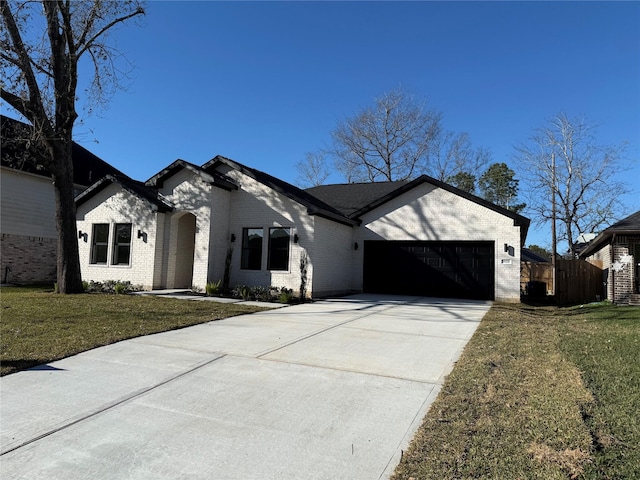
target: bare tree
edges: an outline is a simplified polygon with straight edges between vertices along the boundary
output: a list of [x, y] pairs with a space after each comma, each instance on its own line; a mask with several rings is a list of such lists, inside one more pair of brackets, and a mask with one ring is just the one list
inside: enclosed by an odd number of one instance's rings
[[59, 293], [76, 293], [82, 291], [77, 239], [73, 181], [73, 167], [71, 155], [73, 128], [78, 115], [76, 109], [79, 61], [84, 58], [91, 62], [94, 74], [89, 95], [98, 103], [105, 101], [110, 88], [118, 88], [119, 72], [115, 61], [117, 53], [106, 42], [108, 32], [121, 23], [145, 13], [139, 1], [98, 0], [74, 1], [67, 0], [17, 1], [0, 0], [0, 42], [1, 98], [30, 122], [38, 145], [36, 162], [51, 173], [56, 198], [57, 252], [57, 283]]
[[321, 151], [319, 152], [307, 152], [305, 155], [305, 160], [297, 162], [295, 166], [298, 173], [297, 183], [302, 187], [305, 188], [316, 186], [324, 184], [330, 174], [330, 170], [327, 162], [325, 153]]
[[557, 220], [559, 225], [557, 239], [567, 241], [570, 254], [575, 257], [575, 240], [579, 234], [594, 232], [616, 218], [622, 206], [619, 199], [627, 190], [627, 185], [613, 177], [623, 169], [621, 163], [625, 145], [611, 146], [597, 145], [595, 126], [580, 118], [570, 118], [563, 112], [550, 119], [545, 127], [538, 129], [529, 142], [517, 147], [517, 157], [529, 189], [528, 205], [537, 223], [542, 224]]
[[457, 133], [450, 131], [442, 131], [432, 140], [428, 153], [428, 162], [426, 168], [426, 172], [433, 177], [441, 181], [454, 184], [462, 179], [467, 191], [473, 191], [475, 187], [468, 184], [470, 177], [485, 168], [491, 158], [491, 152], [484, 148], [473, 148], [467, 132]]
[[424, 102], [416, 102], [411, 95], [400, 89], [396, 89], [375, 99], [373, 106], [366, 108], [359, 113], [340, 122], [332, 133], [336, 169], [344, 174], [349, 182], [359, 181], [400, 180], [411, 178], [425, 170], [430, 144], [439, 132], [441, 115], [434, 110], [428, 109]]

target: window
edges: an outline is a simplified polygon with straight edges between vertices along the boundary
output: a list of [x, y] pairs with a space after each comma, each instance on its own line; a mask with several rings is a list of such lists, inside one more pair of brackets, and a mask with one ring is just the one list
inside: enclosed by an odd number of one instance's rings
[[131, 232], [132, 228], [132, 224], [128, 223], [124, 224], [116, 224], [115, 227], [112, 264], [115, 265], [128, 265], [130, 261]]
[[290, 228], [276, 227], [278, 228], [270, 228], [269, 233], [268, 270], [288, 270], [290, 235]]
[[241, 268], [249, 270], [261, 270], [263, 232], [263, 228], [243, 228], [242, 247]]
[[92, 233], [91, 256], [90, 264], [107, 264], [107, 256], [109, 233], [109, 224], [94, 224]]

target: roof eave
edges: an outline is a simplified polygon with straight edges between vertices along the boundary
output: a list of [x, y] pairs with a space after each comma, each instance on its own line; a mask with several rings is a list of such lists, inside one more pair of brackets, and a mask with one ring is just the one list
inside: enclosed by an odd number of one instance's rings
[[162, 188], [164, 181], [175, 174], [178, 171], [182, 169], [187, 169], [202, 179], [206, 183], [229, 191], [239, 188], [233, 182], [220, 176], [212, 175], [204, 171], [204, 169], [179, 158], [170, 165], [146, 181], [144, 185]]
[[583, 251], [579, 255], [580, 258], [584, 258], [594, 253], [606, 245], [609, 240], [613, 238], [614, 235], [640, 235], [640, 230], [636, 229], [612, 229], [610, 230], [606, 230], [601, 233], [585, 247]]
[[85, 190], [75, 197], [75, 202], [76, 206], [80, 206], [87, 201], [112, 184], [117, 184], [122, 188], [133, 195], [145, 201], [150, 207], [152, 211], [163, 213], [169, 212], [173, 210], [173, 206], [163, 199], [151, 199], [129, 187], [126, 183], [111, 175], [107, 175], [85, 189]]
[[521, 231], [521, 241], [524, 245], [530, 224], [530, 220], [523, 216], [487, 201], [481, 198], [433, 178], [426, 175], [421, 176], [378, 199], [366, 206], [349, 215], [349, 218], [357, 218], [369, 212], [395, 198], [409, 191], [423, 183], [428, 183], [453, 193], [473, 202], [509, 217], [513, 219], [515, 226], [523, 227]]

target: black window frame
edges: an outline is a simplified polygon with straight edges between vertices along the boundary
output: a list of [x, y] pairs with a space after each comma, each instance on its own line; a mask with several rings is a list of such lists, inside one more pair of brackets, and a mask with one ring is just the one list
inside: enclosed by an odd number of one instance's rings
[[[109, 223], [94, 223], [92, 226], [92, 234], [90, 258], [90, 264], [95, 265], [106, 265], [108, 261], [109, 237], [111, 228]], [[98, 241], [99, 232], [97, 230], [102, 227], [106, 227], [106, 239]], [[98, 259], [98, 255], [100, 255], [100, 259]]]
[[[131, 265], [131, 257], [132, 223], [116, 223], [114, 226], [112, 256], [112, 265]], [[122, 240], [126, 240], [126, 237], [120, 239], [120, 230], [124, 227], [128, 227], [128, 242]], [[122, 261], [120, 257], [126, 250], [126, 261]]]
[[[270, 227], [268, 234], [268, 250], [267, 269], [270, 271], [288, 271], [289, 269], [291, 234], [292, 227]], [[286, 231], [286, 241], [284, 236], [280, 236], [276, 237], [272, 234], [278, 231]]]
[[[260, 227], [247, 227], [242, 229], [241, 269], [257, 271], [262, 270], [262, 257], [264, 238], [264, 228]], [[250, 232], [259, 232], [259, 241], [251, 241]]]

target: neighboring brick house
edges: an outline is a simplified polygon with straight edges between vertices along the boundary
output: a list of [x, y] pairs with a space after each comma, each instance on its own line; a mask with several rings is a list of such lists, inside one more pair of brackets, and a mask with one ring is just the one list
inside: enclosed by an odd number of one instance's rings
[[[1, 210], [0, 215], [0, 281], [19, 284], [54, 281], [56, 277], [56, 259], [57, 237], [55, 218], [55, 194], [50, 174], [45, 170], [37, 167], [29, 154], [28, 140], [31, 135], [31, 127], [19, 121], [1, 116], [1, 127], [2, 149], [0, 173]], [[72, 152], [74, 167], [74, 180], [77, 194], [96, 180], [108, 174], [125, 175], [79, 145], [74, 143]]]
[[640, 211], [638, 211], [611, 226], [603, 231], [582, 250], [579, 257], [602, 268], [607, 298], [617, 304], [640, 304]]
[[430, 296], [493, 299], [519, 302], [520, 253], [530, 221], [526, 218], [424, 175], [412, 181], [320, 186], [305, 191], [272, 176], [218, 155], [201, 167], [179, 159], [144, 183], [109, 175], [91, 186], [76, 198], [82, 274], [84, 280], [128, 280], [147, 289], [205, 287], [206, 283], [229, 277], [229, 285], [288, 287], [298, 293], [305, 268], [307, 295], [317, 297], [363, 291]]

